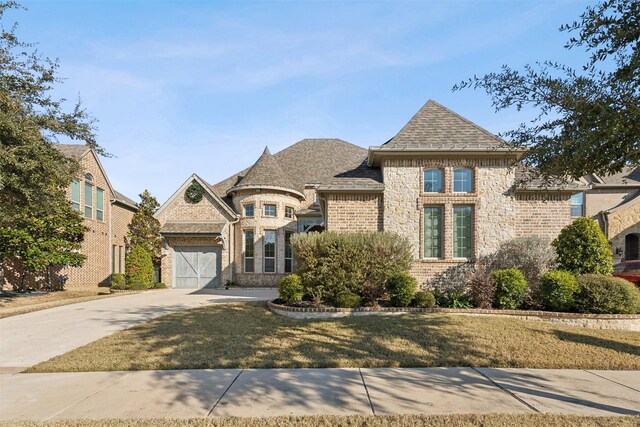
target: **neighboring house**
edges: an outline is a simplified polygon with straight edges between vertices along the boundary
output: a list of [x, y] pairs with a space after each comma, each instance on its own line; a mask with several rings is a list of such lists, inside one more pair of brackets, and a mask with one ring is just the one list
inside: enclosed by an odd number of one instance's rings
[[[516, 237], [537, 235], [553, 238], [572, 220], [572, 196], [588, 189], [587, 183], [571, 183], [561, 187], [545, 188], [535, 182], [520, 186], [519, 170], [513, 166], [524, 152], [507, 146], [504, 141], [434, 101], [428, 101], [394, 137], [382, 145], [364, 149], [337, 139], [305, 139], [273, 155], [266, 149], [254, 165], [212, 186], [194, 173], [157, 212], [163, 238], [162, 281], [172, 287], [218, 286], [230, 281], [245, 285], [271, 285], [294, 268], [289, 239], [294, 233], [315, 230], [342, 231], [387, 231], [402, 235], [412, 243], [415, 260], [411, 273], [423, 284], [435, 274], [452, 266], [495, 251], [502, 242]], [[185, 194], [194, 181], [205, 189], [204, 197], [197, 204]]]
[[67, 276], [66, 286], [90, 285], [109, 286], [112, 273], [125, 273], [125, 237], [128, 231], [128, 226], [137, 208], [136, 203], [114, 189], [94, 150], [85, 145], [73, 144], [55, 144], [64, 155], [78, 160], [84, 172], [82, 176], [74, 180], [67, 193], [74, 209], [80, 212], [85, 219], [84, 224], [90, 229], [85, 234], [81, 252], [88, 256], [82, 268], [66, 268], [60, 273]]
[[595, 175], [586, 176], [585, 180], [591, 188], [584, 193], [574, 195], [574, 210], [583, 211], [586, 216], [593, 217], [597, 219], [611, 244], [615, 262], [640, 259], [640, 168], [625, 168], [622, 172], [609, 176], [602, 177]]

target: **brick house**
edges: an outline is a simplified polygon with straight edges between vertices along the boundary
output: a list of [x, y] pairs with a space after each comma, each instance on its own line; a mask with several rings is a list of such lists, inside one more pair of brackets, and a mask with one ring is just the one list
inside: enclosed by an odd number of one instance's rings
[[[537, 235], [551, 238], [600, 197], [588, 179], [550, 188], [533, 181], [524, 182], [522, 169], [514, 166], [524, 151], [511, 148], [501, 139], [434, 101], [428, 101], [396, 135], [384, 144], [364, 149], [338, 139], [305, 139], [273, 155], [266, 149], [253, 166], [213, 185], [194, 174], [156, 212], [163, 238], [162, 281], [172, 287], [220, 286], [229, 280], [244, 285], [274, 285], [282, 276], [294, 271], [289, 240], [294, 233], [315, 230], [342, 231], [389, 231], [405, 236], [412, 243], [415, 261], [411, 272], [422, 284], [435, 274], [451, 266], [495, 251], [502, 242], [516, 237]], [[203, 199], [196, 204], [186, 196], [186, 191], [195, 182], [204, 189]], [[605, 216], [611, 225], [617, 210]], [[636, 227], [640, 219], [632, 215], [630, 220]], [[581, 210], [575, 205], [582, 199]]]

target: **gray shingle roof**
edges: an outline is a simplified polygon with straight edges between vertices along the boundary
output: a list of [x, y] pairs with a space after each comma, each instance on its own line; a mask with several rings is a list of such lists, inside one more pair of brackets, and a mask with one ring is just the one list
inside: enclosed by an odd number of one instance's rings
[[409, 121], [396, 135], [380, 147], [380, 151], [393, 150], [448, 150], [452, 151], [465, 150], [502, 150], [507, 149], [507, 142], [465, 118], [434, 101], [430, 99]]
[[546, 182], [540, 178], [535, 169], [520, 164], [515, 167], [515, 181], [517, 190], [525, 191], [529, 190], [558, 191], [575, 191], [586, 190], [590, 187], [587, 182], [582, 180], [578, 181]]
[[607, 176], [598, 176], [593, 182], [594, 187], [603, 186], [620, 186], [624, 187], [629, 186], [640, 186], [640, 168], [634, 167], [626, 167], [619, 173]]
[[[371, 168], [366, 165], [367, 150], [339, 139], [304, 139], [273, 155], [273, 159], [277, 162], [281, 169], [286, 171], [291, 180], [295, 190], [303, 192], [305, 185], [347, 183], [362, 186], [382, 186], [382, 176], [379, 168]], [[228, 190], [237, 184], [244, 182], [243, 177], [247, 175], [250, 169], [248, 168], [210, 187], [215, 193], [224, 198]], [[231, 206], [230, 198], [224, 200]]]
[[168, 221], [161, 227], [161, 234], [221, 234], [225, 224], [224, 222], [200, 221]]
[[57, 149], [66, 157], [75, 159], [79, 159], [83, 157], [90, 149], [90, 147], [84, 144], [52, 144]]
[[636, 190], [636, 191], [629, 193], [619, 204], [612, 208], [607, 210], [606, 213], [611, 213], [623, 210], [631, 206], [640, 201], [640, 190]]
[[115, 201], [136, 209], [136, 211], [138, 207], [136, 202], [119, 192], [115, 190], [114, 189]]
[[228, 191], [232, 191], [244, 188], [275, 187], [284, 189], [288, 189], [298, 191], [290, 176], [284, 171], [280, 165], [274, 158], [267, 147], [261, 156], [256, 162], [239, 181]]

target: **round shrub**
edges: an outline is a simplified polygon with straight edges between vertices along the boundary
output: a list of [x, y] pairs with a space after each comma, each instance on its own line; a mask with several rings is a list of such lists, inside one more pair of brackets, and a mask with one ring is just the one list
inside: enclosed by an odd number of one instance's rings
[[541, 276], [541, 287], [540, 289], [544, 304], [546, 308], [557, 311], [570, 311], [573, 307], [574, 295], [578, 288], [578, 283], [575, 277], [571, 273], [563, 271], [549, 271]]
[[126, 280], [127, 288], [133, 290], [141, 290], [153, 287], [154, 281], [154, 270], [151, 253], [141, 246], [133, 246], [128, 254], [126, 258]]
[[613, 270], [613, 259], [609, 244], [604, 234], [594, 219], [581, 216], [563, 229], [553, 243], [558, 256], [557, 260], [559, 268], [577, 275], [584, 274], [610, 274]]
[[166, 289], [166, 284], [165, 284], [161, 282], [157, 282], [154, 284], [154, 288], [157, 289]]
[[335, 300], [336, 306], [340, 308], [355, 308], [360, 307], [362, 302], [361, 297], [353, 293], [346, 291], [342, 291], [337, 294]]
[[126, 282], [125, 275], [120, 273], [113, 273], [111, 276], [111, 288], [116, 289], [122, 290], [126, 289]]
[[433, 293], [428, 291], [420, 291], [415, 293], [413, 299], [411, 303], [412, 306], [420, 308], [431, 308], [435, 306], [435, 297]]
[[574, 297], [574, 306], [577, 311], [585, 313], [604, 314], [634, 314], [640, 312], [640, 291], [630, 282], [621, 278], [602, 275], [583, 275], [577, 277], [578, 285], [578, 289]]
[[517, 309], [521, 307], [527, 295], [528, 287], [526, 280], [522, 272], [517, 269], [507, 269], [503, 270], [496, 270], [491, 273], [496, 286], [495, 304], [497, 308], [506, 309]]
[[405, 307], [409, 305], [413, 298], [417, 285], [416, 279], [406, 273], [401, 272], [393, 275], [388, 278], [385, 284], [385, 286], [391, 302], [394, 306]]
[[279, 298], [287, 304], [298, 302], [302, 300], [304, 291], [301, 278], [295, 274], [291, 274], [284, 277], [278, 282]]

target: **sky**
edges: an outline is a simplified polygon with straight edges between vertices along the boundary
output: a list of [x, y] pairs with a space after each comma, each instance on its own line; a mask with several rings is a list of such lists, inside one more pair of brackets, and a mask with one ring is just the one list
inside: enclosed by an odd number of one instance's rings
[[586, 55], [563, 47], [569, 35], [558, 31], [560, 25], [576, 21], [589, 3], [582, 1], [330, 1], [225, 2], [203, 1], [50, 1], [22, 1], [27, 10], [8, 11], [4, 25], [18, 21], [17, 36], [23, 41], [34, 42], [43, 55], [60, 60], [59, 74], [65, 82], [55, 89], [55, 95], [69, 99], [69, 110], [77, 98], [97, 122], [97, 140], [113, 157], [100, 159], [115, 189], [134, 199], [146, 188], [163, 204], [193, 172], [213, 184], [253, 164], [267, 145], [273, 154], [304, 138], [339, 138], [363, 147], [382, 144], [397, 133], [425, 102], [432, 98], [494, 133], [506, 131], [529, 119], [528, 113], [511, 110], [496, 113], [487, 94], [479, 90], [452, 91], [453, 85], [472, 76], [498, 71], [504, 63], [516, 68], [545, 59], [576, 65], [582, 63]]

